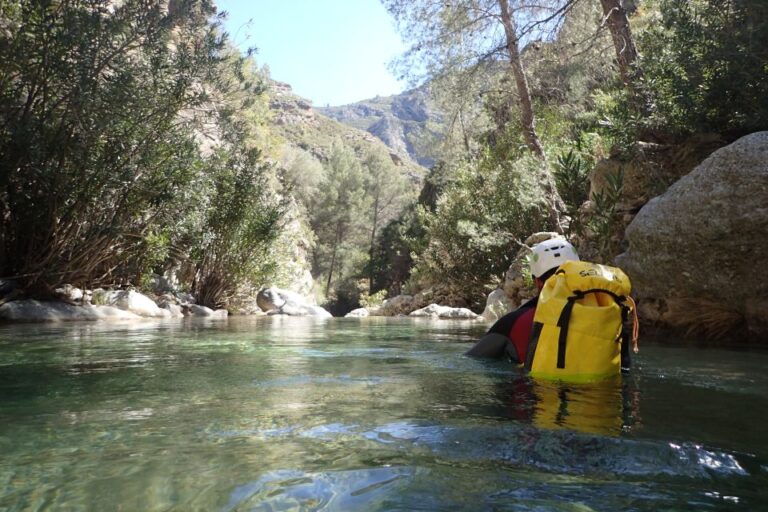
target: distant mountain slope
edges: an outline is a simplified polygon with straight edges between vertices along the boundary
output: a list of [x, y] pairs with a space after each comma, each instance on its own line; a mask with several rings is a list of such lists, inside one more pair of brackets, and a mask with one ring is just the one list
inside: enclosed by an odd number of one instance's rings
[[[306, 150], [321, 162], [326, 162], [334, 139], [340, 139], [347, 145], [353, 148], [359, 156], [366, 152], [377, 152], [388, 156], [412, 181], [420, 183], [427, 170], [413, 160], [408, 151], [383, 143], [384, 137], [377, 138], [374, 133], [358, 127], [350, 123], [341, 123], [322, 114], [327, 110], [313, 107], [310, 101], [293, 93], [290, 85], [272, 80], [270, 90], [270, 107], [273, 117], [272, 124], [274, 129], [288, 144]], [[368, 126], [373, 123], [363, 121], [359, 126]], [[412, 117], [419, 117], [418, 112], [414, 111]], [[408, 108], [404, 104], [401, 109]]]
[[437, 140], [442, 137], [444, 115], [437, 109], [429, 98], [428, 92], [422, 87], [396, 95], [365, 100], [353, 104], [334, 107], [317, 107], [317, 111], [342, 123], [373, 134], [402, 158], [407, 157], [428, 168], [432, 166], [435, 161], [432, 150]]

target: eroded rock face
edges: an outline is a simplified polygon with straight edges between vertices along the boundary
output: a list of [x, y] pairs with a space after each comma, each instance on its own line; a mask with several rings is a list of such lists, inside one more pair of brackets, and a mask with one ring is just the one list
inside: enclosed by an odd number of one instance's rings
[[[768, 264], [768, 156], [768, 132], [758, 132], [745, 137], [715, 152], [691, 172], [673, 185], [663, 194], [649, 201], [640, 211], [626, 230], [629, 250], [617, 258], [617, 263], [631, 278], [636, 295], [641, 298], [678, 302], [682, 300], [704, 300], [740, 313], [749, 329], [754, 333], [768, 334], [765, 303], [768, 296], [768, 280], [754, 275]], [[675, 322], [670, 318], [661, 318], [667, 322]]]

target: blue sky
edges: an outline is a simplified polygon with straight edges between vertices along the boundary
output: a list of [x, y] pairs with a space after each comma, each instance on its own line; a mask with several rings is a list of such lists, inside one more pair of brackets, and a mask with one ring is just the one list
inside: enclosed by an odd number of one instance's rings
[[346, 104], [380, 95], [384, 96], [401, 92], [404, 88], [386, 68], [386, 63], [404, 50], [404, 46], [395, 30], [393, 21], [378, 0], [215, 0], [218, 8], [230, 14], [224, 25], [231, 38], [240, 48], [257, 47], [256, 61], [261, 65], [268, 64], [272, 78], [289, 83], [295, 93], [311, 100], [317, 106]]

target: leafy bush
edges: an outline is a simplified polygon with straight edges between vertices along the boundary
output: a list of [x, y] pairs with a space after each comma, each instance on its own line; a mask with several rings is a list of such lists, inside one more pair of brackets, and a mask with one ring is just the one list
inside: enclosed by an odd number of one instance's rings
[[0, 10], [0, 225], [0, 275], [17, 276], [29, 294], [47, 295], [57, 283], [91, 284], [137, 282], [149, 262], [145, 253], [153, 237], [168, 237], [168, 227], [192, 208], [182, 193], [194, 183], [201, 161], [191, 122], [181, 122], [180, 112], [201, 106], [206, 100], [204, 90], [196, 85], [214, 79], [224, 41], [207, 19], [216, 11], [209, 2], [189, 0], [168, 8], [136, 0], [114, 3], [74, 0], [67, 2], [5, 2]]
[[678, 0], [664, 0], [661, 4], [663, 24], [648, 33], [644, 40], [648, 55], [658, 50], [661, 54], [643, 63], [648, 69], [649, 86], [655, 93], [658, 111], [667, 118], [672, 126], [683, 131], [725, 131], [749, 132], [768, 127], [768, 105], [765, 100], [768, 90], [768, 6], [763, 0], [713, 0], [693, 2]]
[[650, 133], [678, 135], [706, 132], [730, 133], [735, 136], [768, 128], [768, 103], [764, 100], [768, 93], [768, 6], [764, 0], [654, 0], [643, 7], [651, 13], [645, 29], [638, 34], [643, 80], [641, 87], [652, 103], [651, 115], [644, 117], [632, 116], [629, 96], [621, 95], [618, 100], [614, 126], [636, 136]]
[[566, 213], [570, 219], [569, 231], [573, 233], [580, 231], [578, 212], [584, 202], [588, 199], [589, 189], [589, 165], [586, 159], [572, 149], [567, 153], [558, 155], [553, 173], [558, 191], [566, 206]]
[[457, 170], [454, 180], [441, 197], [434, 213], [422, 212], [428, 242], [423, 253], [417, 256], [416, 273], [420, 279], [434, 283], [450, 282], [462, 289], [469, 302], [475, 302], [486, 293], [488, 288], [497, 285], [502, 279], [521, 243], [529, 234], [548, 228], [548, 215], [544, 197], [538, 184], [542, 163], [531, 156], [515, 161], [499, 161], [489, 154], [484, 160], [466, 164]]
[[587, 227], [591, 233], [591, 238], [596, 247], [599, 261], [608, 262], [618, 253], [618, 246], [623, 225], [621, 217], [616, 208], [623, 191], [623, 171], [617, 173], [606, 175], [606, 186], [603, 190], [593, 193], [591, 199], [593, 203], [593, 209], [586, 221]]

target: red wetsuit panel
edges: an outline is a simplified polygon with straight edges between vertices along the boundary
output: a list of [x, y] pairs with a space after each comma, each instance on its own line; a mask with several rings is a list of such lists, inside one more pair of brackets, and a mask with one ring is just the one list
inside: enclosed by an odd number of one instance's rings
[[525, 362], [529, 340], [532, 328], [535, 312], [535, 308], [529, 308], [519, 316], [514, 323], [508, 335], [508, 336], [515, 347], [521, 363]]

